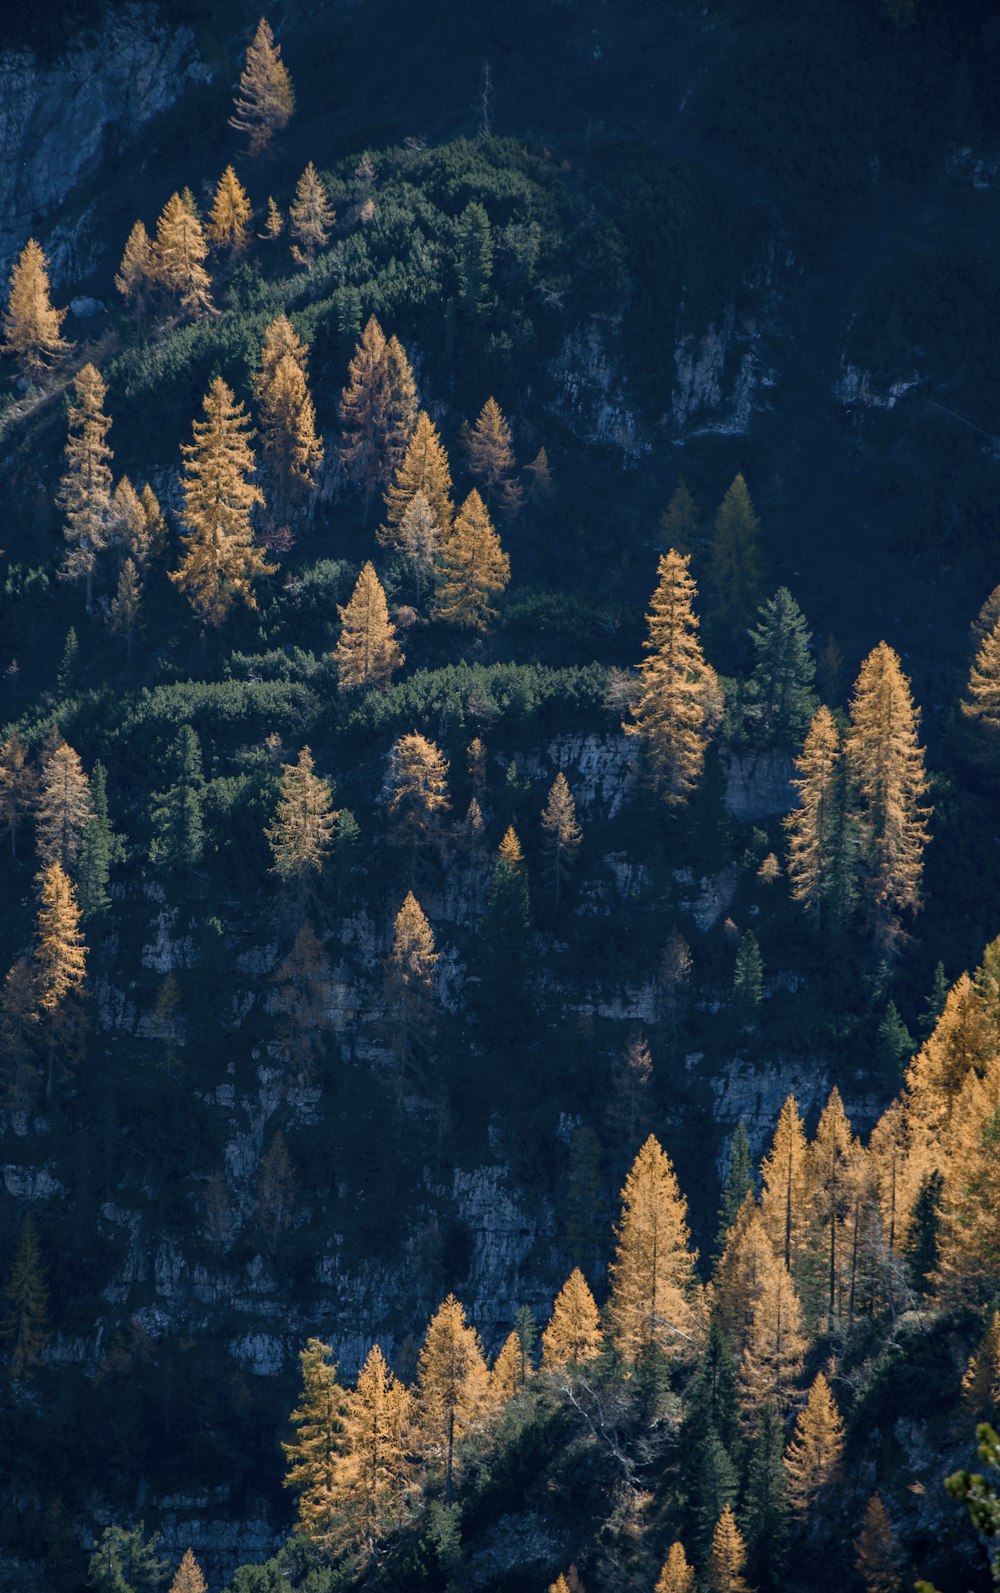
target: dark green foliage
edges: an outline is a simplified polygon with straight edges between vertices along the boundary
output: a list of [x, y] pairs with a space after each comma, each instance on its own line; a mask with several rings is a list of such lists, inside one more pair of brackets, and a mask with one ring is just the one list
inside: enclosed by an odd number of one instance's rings
[[718, 1223], [716, 1245], [716, 1257], [720, 1256], [725, 1246], [726, 1236], [746, 1196], [754, 1187], [754, 1177], [753, 1166], [745, 1123], [741, 1118], [730, 1140], [728, 1169], [722, 1188], [718, 1214]]
[[158, 1556], [159, 1533], [146, 1540], [144, 1536], [144, 1524], [140, 1521], [136, 1527], [128, 1529], [112, 1525], [105, 1529], [89, 1562], [88, 1575], [89, 1585], [101, 1593], [147, 1593], [164, 1585], [169, 1575], [167, 1563]]
[[758, 623], [750, 632], [754, 658], [748, 693], [748, 729], [754, 746], [775, 745], [791, 750], [801, 744], [818, 703], [813, 687], [815, 667], [811, 654], [811, 638], [805, 618], [788, 589], [782, 586], [761, 608]]
[[182, 874], [198, 866], [203, 857], [205, 841], [203, 819], [205, 784], [202, 768], [201, 749], [197, 734], [190, 725], [183, 725], [172, 748], [173, 781], [168, 790], [151, 798], [151, 813], [154, 834], [150, 849], [150, 858], [155, 867], [171, 874]]
[[786, 1497], [784, 1459], [784, 1429], [773, 1403], [768, 1401], [760, 1411], [750, 1453], [740, 1520], [747, 1551], [747, 1581], [762, 1593], [781, 1589], [788, 1553], [790, 1530], [790, 1516]]
[[85, 920], [97, 917], [107, 912], [111, 904], [108, 887], [112, 862], [122, 860], [124, 850], [120, 837], [112, 830], [107, 803], [107, 771], [98, 760], [91, 771], [90, 784], [94, 816], [84, 828], [76, 870], [77, 900]]
[[930, 992], [919, 1025], [920, 1033], [926, 1038], [933, 1030], [944, 1008], [951, 982], [947, 978], [943, 962], [939, 961], [936, 966]]
[[763, 596], [764, 563], [760, 523], [754, 510], [746, 483], [738, 474], [726, 494], [716, 516], [714, 533], [711, 545], [709, 572], [712, 597], [709, 613], [709, 634], [722, 663], [742, 663], [746, 653], [744, 637]]
[[889, 1077], [901, 1075], [902, 1068], [915, 1049], [914, 1040], [902, 1019], [895, 1002], [890, 1000], [879, 1024], [878, 1035], [879, 1050]]
[[941, 1172], [934, 1170], [923, 1180], [915, 1207], [911, 1231], [906, 1246], [906, 1256], [913, 1288], [920, 1294], [928, 1293], [938, 1266], [940, 1222], [944, 1182]]
[[489, 217], [483, 206], [478, 203], [470, 203], [460, 217], [455, 228], [455, 263], [460, 305], [465, 313], [471, 316], [480, 316], [487, 307], [487, 295], [493, 271], [493, 246]]
[[733, 1008], [742, 1019], [749, 1019], [763, 998], [763, 964], [758, 941], [752, 931], [747, 931], [740, 939], [735, 962], [733, 980]]

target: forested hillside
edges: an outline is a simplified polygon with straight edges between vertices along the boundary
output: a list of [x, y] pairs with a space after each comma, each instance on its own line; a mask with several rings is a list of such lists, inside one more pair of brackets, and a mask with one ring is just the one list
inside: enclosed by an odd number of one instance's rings
[[908, 0], [605, 7], [594, 0], [408, 12], [392, 1], [276, 9], [80, 3], [8, 7], [0, 63], [4, 171], [0, 583], [0, 1429], [8, 1476], [0, 1501], [0, 1586], [197, 1593], [414, 1589], [669, 1593], [989, 1586], [988, 1559], [945, 1486], [1000, 1403], [1000, 1251], [993, 1176], [1000, 1123], [1000, 563], [997, 558], [998, 380], [990, 330], [997, 287], [1000, 29], [987, 9]]

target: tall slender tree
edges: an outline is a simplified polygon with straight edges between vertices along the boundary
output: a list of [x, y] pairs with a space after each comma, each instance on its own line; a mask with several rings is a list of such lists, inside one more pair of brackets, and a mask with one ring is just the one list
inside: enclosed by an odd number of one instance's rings
[[749, 696], [755, 742], [788, 747], [799, 746], [818, 705], [814, 690], [815, 666], [810, 650], [811, 638], [805, 618], [788, 589], [781, 587], [759, 610], [757, 626], [749, 631], [754, 654]]
[[921, 803], [927, 789], [923, 749], [918, 742], [919, 716], [895, 651], [881, 642], [862, 663], [850, 707], [852, 726], [848, 750], [859, 799], [864, 892], [876, 938], [885, 950], [891, 950], [901, 936], [900, 913], [919, 907], [924, 853], [929, 837], [927, 822], [931, 810]]
[[395, 627], [390, 620], [384, 591], [370, 560], [363, 567], [348, 605], [338, 607], [342, 628], [333, 656], [338, 670], [338, 689], [343, 692], [386, 683], [405, 660], [396, 638]]
[[457, 513], [449, 531], [442, 539], [438, 556], [436, 586], [432, 614], [434, 618], [474, 630], [484, 630], [495, 612], [490, 601], [505, 589], [510, 579], [510, 558], [503, 550], [486, 508], [477, 490], [473, 489]]
[[545, 846], [549, 856], [556, 908], [558, 909], [562, 883], [572, 867], [583, 836], [577, 819], [574, 800], [564, 773], [559, 771], [551, 788], [541, 818]]
[[786, 1450], [785, 1463], [789, 1500], [794, 1512], [801, 1516], [807, 1515], [820, 1492], [835, 1478], [842, 1459], [844, 1443], [843, 1423], [824, 1373], [819, 1371], [811, 1385], [806, 1402], [797, 1418], [793, 1435]]
[[263, 550], [255, 544], [250, 516], [254, 507], [263, 503], [263, 495], [250, 479], [255, 464], [246, 412], [220, 376], [214, 379], [204, 401], [205, 419], [193, 422], [194, 443], [182, 446], [184, 465], [182, 520], [189, 530], [182, 540], [186, 552], [179, 567], [168, 576], [187, 595], [198, 618], [206, 625], [222, 625], [236, 600], [253, 609], [257, 606], [251, 583], [256, 576], [273, 573], [278, 566], [268, 564]]
[[378, 534], [385, 545], [396, 546], [399, 528], [408, 505], [418, 492], [422, 492], [429, 503], [440, 537], [444, 540], [450, 531], [455, 510], [451, 500], [452, 484], [448, 459], [436, 429], [425, 410], [417, 414], [403, 457], [395, 471], [385, 496], [386, 508], [386, 527]]
[[26, 376], [36, 382], [57, 358], [66, 353], [71, 346], [61, 337], [61, 327], [67, 311], [53, 308], [46, 260], [40, 245], [33, 239], [29, 239], [11, 271], [8, 305], [3, 317], [4, 339], [0, 351], [15, 358]]
[[158, 220], [153, 255], [153, 266], [156, 282], [169, 297], [177, 301], [181, 310], [192, 317], [198, 317], [212, 310], [211, 280], [204, 264], [209, 249], [198, 216], [179, 194], [174, 193], [167, 202]]
[[297, 263], [311, 268], [318, 251], [326, 246], [335, 216], [326, 188], [310, 160], [298, 181], [294, 196], [289, 208], [289, 230], [293, 239], [292, 254]]
[[329, 782], [316, 774], [310, 748], [303, 745], [296, 763], [283, 765], [280, 795], [274, 820], [265, 830], [273, 855], [272, 871], [286, 884], [301, 892], [307, 890], [321, 875], [330, 854], [336, 815], [333, 809], [333, 793]]
[[283, 1485], [299, 1495], [297, 1519], [299, 1527], [309, 1536], [321, 1535], [327, 1530], [339, 1502], [346, 1400], [345, 1390], [337, 1383], [331, 1348], [318, 1338], [310, 1338], [300, 1355], [302, 1386], [297, 1406], [289, 1417], [296, 1430], [295, 1438], [281, 1445], [288, 1465]]
[[36, 815], [36, 848], [40, 865], [44, 869], [57, 861], [65, 871], [70, 871], [76, 863], [84, 830], [95, 814], [90, 784], [77, 752], [61, 740], [51, 751], [43, 762]]
[[821, 705], [811, 723], [801, 755], [796, 761], [798, 777], [793, 783], [799, 793], [799, 804], [784, 820], [789, 839], [788, 873], [792, 897], [806, 907], [818, 925], [825, 923], [835, 928], [845, 923], [856, 893], [856, 872], [859, 840], [857, 821], [851, 809], [848, 766], [837, 725], [829, 709]]
[[489, 1375], [478, 1336], [466, 1320], [464, 1309], [454, 1295], [449, 1294], [430, 1321], [418, 1361], [416, 1389], [416, 1426], [420, 1447], [425, 1454], [442, 1459], [445, 1467], [445, 1497], [449, 1504], [452, 1497], [456, 1442], [483, 1420], [490, 1406]]
[[48, 1335], [48, 1294], [36, 1227], [29, 1213], [22, 1223], [5, 1291], [5, 1307], [0, 1323], [0, 1336], [9, 1348], [11, 1377], [16, 1380], [30, 1375], [41, 1362]]
[[417, 413], [416, 385], [407, 355], [396, 337], [386, 338], [376, 316], [369, 317], [349, 366], [348, 381], [340, 397], [339, 413], [343, 439], [340, 451], [348, 477], [365, 491], [366, 512], [374, 492], [387, 484], [401, 465], [414, 430]]
[[697, 635], [698, 621], [692, 608], [697, 589], [688, 571], [689, 557], [670, 550], [658, 560], [658, 583], [647, 618], [649, 634], [644, 646], [648, 655], [639, 667], [642, 689], [631, 720], [623, 726], [627, 734], [641, 736], [656, 787], [667, 802], [676, 806], [685, 802], [700, 778], [710, 728], [718, 712], [718, 688], [715, 673], [705, 661]]
[[717, 513], [710, 555], [710, 576], [713, 595], [712, 618], [712, 637], [717, 637], [725, 655], [738, 661], [746, 653], [744, 637], [763, 596], [763, 557], [760, 523], [756, 515], [744, 477], [738, 474], [729, 488]]
[[684, 1200], [668, 1157], [651, 1134], [640, 1150], [623, 1187], [621, 1215], [616, 1230], [616, 1252], [610, 1269], [612, 1282], [608, 1313], [614, 1342], [626, 1361], [633, 1362], [652, 1344], [673, 1356], [696, 1342], [700, 1334], [701, 1306]]
[[228, 249], [234, 254], [240, 254], [249, 244], [249, 225], [253, 213], [249, 198], [231, 164], [225, 168], [216, 187], [206, 233], [207, 240], [215, 249]]
[[275, 133], [282, 131], [288, 123], [295, 108], [295, 96], [290, 76], [281, 56], [281, 46], [275, 43], [272, 28], [263, 16], [258, 24], [253, 41], [249, 45], [229, 126], [248, 135], [250, 155], [260, 155], [268, 148]]
[[542, 1335], [542, 1368], [549, 1372], [586, 1363], [596, 1358], [603, 1346], [599, 1314], [591, 1291], [579, 1268], [574, 1268], [555, 1300], [551, 1320]]
[[86, 583], [86, 604], [88, 616], [93, 612], [93, 577], [98, 554], [106, 544], [111, 513], [112, 452], [106, 440], [111, 423], [103, 408], [107, 388], [94, 364], [87, 362], [74, 378], [75, 402], [69, 405], [69, 433], [65, 451], [67, 469], [61, 479], [57, 502], [66, 514], [65, 537], [69, 547], [62, 573], [70, 580], [84, 579]]

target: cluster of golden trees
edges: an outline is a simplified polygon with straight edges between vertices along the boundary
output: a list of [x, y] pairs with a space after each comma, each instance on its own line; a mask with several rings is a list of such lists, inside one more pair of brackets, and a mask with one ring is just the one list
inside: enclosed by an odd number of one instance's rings
[[[925, 1295], [948, 1307], [983, 1307], [1000, 1272], [1000, 1235], [992, 1178], [1000, 1126], [1000, 938], [975, 975], [956, 982], [933, 1032], [909, 1065], [904, 1089], [863, 1144], [855, 1135], [835, 1088], [808, 1138], [794, 1096], [785, 1102], [760, 1169], [760, 1193], [755, 1192], [748, 1168], [746, 1193], [724, 1237], [711, 1284], [700, 1282], [683, 1198], [670, 1160], [653, 1135], [642, 1145], [623, 1185], [606, 1306], [599, 1307], [581, 1270], [575, 1267], [554, 1302], [536, 1370], [524, 1324], [507, 1336], [491, 1365], [458, 1300], [449, 1295], [428, 1326], [412, 1389], [396, 1380], [374, 1346], [353, 1390], [338, 1385], [329, 1347], [314, 1339], [303, 1353], [304, 1395], [292, 1418], [298, 1434], [286, 1447], [289, 1486], [299, 1492], [299, 1526], [334, 1549], [367, 1555], [404, 1517], [408, 1494], [430, 1474], [438, 1475], [449, 1498], [465, 1439], [488, 1426], [507, 1402], [529, 1387], [559, 1389], [573, 1397], [593, 1377], [630, 1380], [656, 1357], [697, 1366], [711, 1336], [720, 1334], [736, 1368], [737, 1401], [748, 1436], [767, 1420], [786, 1423], [782, 1489], [791, 1512], [805, 1522], [823, 1491], [839, 1477], [845, 1432], [828, 1366], [802, 1382], [817, 1337], [844, 1334], [862, 1317], [895, 1317]], [[734, 1511], [726, 1505], [715, 1526], [700, 1577], [714, 1593], [745, 1593], [746, 1547]], [[1000, 1391], [1000, 1313], [993, 1309], [965, 1375], [962, 1396], [971, 1412], [987, 1412]], [[870, 1587], [898, 1555], [884, 1502], [872, 1495], [855, 1545], [858, 1567]], [[411, 895], [396, 921], [401, 961], [421, 946], [407, 976], [430, 977], [420, 911]], [[656, 1593], [684, 1593], [696, 1576], [683, 1543], [673, 1543], [663, 1566]]]
[[45, 743], [38, 771], [32, 767], [21, 739], [13, 732], [0, 747], [0, 821], [9, 834], [13, 851], [21, 824], [29, 816], [33, 818], [38, 869], [35, 879], [36, 911], [33, 947], [8, 970], [0, 996], [0, 1052], [7, 1105], [24, 1110], [33, 1103], [44, 1076], [46, 1098], [50, 1098], [58, 1075], [67, 1072], [78, 1058], [83, 1033], [86, 954], [76, 882], [82, 876], [93, 895], [101, 893], [102, 853], [108, 843], [103, 771], [98, 765], [94, 788], [74, 750], [55, 731]]
[[[797, 762], [799, 803], [786, 820], [789, 837], [788, 873], [792, 895], [817, 918], [843, 924], [860, 889], [874, 935], [887, 950], [902, 934], [901, 913], [918, 909], [930, 810], [922, 803], [928, 785], [919, 733], [919, 716], [897, 654], [883, 641], [864, 660], [853, 692], [846, 735], [828, 708], [816, 711]], [[722, 718], [722, 701], [717, 676], [702, 652], [694, 606], [696, 587], [689, 571], [690, 556], [671, 549], [659, 559], [658, 585], [653, 595], [637, 698], [624, 730], [641, 739], [652, 782], [669, 805], [683, 804], [699, 782], [710, 736]]]
[[[542, 1337], [537, 1370], [524, 1324], [507, 1335], [491, 1365], [458, 1299], [449, 1294], [428, 1324], [412, 1389], [393, 1377], [377, 1344], [372, 1348], [352, 1390], [339, 1385], [329, 1346], [313, 1338], [302, 1353], [303, 1394], [291, 1418], [297, 1434], [284, 1446], [288, 1465], [286, 1485], [299, 1493], [298, 1526], [334, 1550], [367, 1556], [402, 1519], [408, 1496], [430, 1469], [439, 1476], [449, 1499], [464, 1440], [487, 1427], [509, 1401], [540, 1377], [546, 1387], [565, 1390], [586, 1379], [601, 1358], [627, 1380], [654, 1351], [672, 1358], [695, 1358], [705, 1338], [711, 1295], [697, 1279], [684, 1202], [667, 1155], [652, 1135], [640, 1149], [623, 1188], [608, 1302], [603, 1319], [581, 1270], [574, 1269], [556, 1299]], [[818, 1372], [800, 1406], [784, 1458], [789, 1498], [803, 1517], [837, 1472], [843, 1448], [843, 1425], [825, 1375]], [[715, 1529], [710, 1556], [738, 1574], [744, 1551], [735, 1518], [727, 1507]], [[774, 1334], [770, 1313], [760, 1310], [749, 1334], [762, 1357]], [[687, 1563], [682, 1545], [675, 1544], [664, 1568], [665, 1588]], [[756, 1377], [753, 1410], [773, 1393], [767, 1377]], [[796, 1375], [800, 1373], [805, 1342], [800, 1330]], [[791, 1368], [794, 1358], [789, 1350], [782, 1364]]]

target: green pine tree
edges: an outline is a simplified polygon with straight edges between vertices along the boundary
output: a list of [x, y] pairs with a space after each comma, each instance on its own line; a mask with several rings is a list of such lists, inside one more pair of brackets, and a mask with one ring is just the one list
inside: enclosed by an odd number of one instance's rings
[[741, 1118], [730, 1140], [729, 1151], [729, 1166], [722, 1188], [718, 1217], [716, 1256], [721, 1255], [730, 1228], [746, 1196], [754, 1187], [753, 1165], [745, 1122]]
[[783, 1462], [784, 1435], [782, 1422], [773, 1403], [769, 1401], [760, 1410], [748, 1466], [741, 1522], [747, 1551], [748, 1581], [761, 1593], [776, 1593], [784, 1587], [784, 1573], [787, 1559], [790, 1518], [786, 1492], [786, 1474]]
[[175, 777], [167, 791], [153, 795], [151, 800], [154, 837], [150, 851], [151, 860], [156, 867], [168, 873], [182, 874], [198, 866], [204, 854], [203, 803], [204, 781], [199, 737], [191, 725], [183, 725], [178, 733], [171, 754]]
[[788, 589], [782, 586], [759, 610], [757, 626], [749, 631], [754, 653], [754, 663], [748, 691], [748, 719], [754, 744], [760, 746], [799, 747], [819, 704], [814, 690], [815, 666], [811, 652], [811, 636], [804, 616]]
[[91, 792], [93, 815], [84, 827], [77, 863], [76, 876], [78, 904], [85, 921], [106, 913], [110, 907], [109, 880], [112, 863], [121, 859], [122, 851], [121, 840], [112, 829], [107, 804], [107, 772], [101, 762], [96, 762], [91, 773]]
[[743, 476], [738, 474], [728, 490], [717, 514], [710, 554], [710, 573], [713, 602], [710, 617], [711, 634], [717, 650], [726, 662], [738, 664], [746, 655], [746, 638], [749, 625], [762, 599], [764, 565], [760, 526]]
[[489, 301], [489, 287], [493, 269], [493, 243], [489, 218], [483, 206], [477, 202], [471, 202], [455, 224], [455, 261], [459, 303], [463, 311], [471, 317], [477, 317], [484, 313]]

